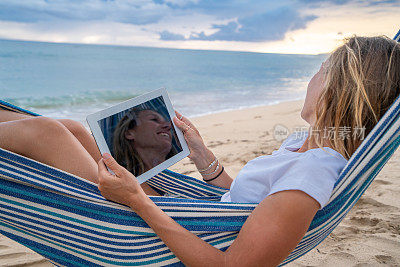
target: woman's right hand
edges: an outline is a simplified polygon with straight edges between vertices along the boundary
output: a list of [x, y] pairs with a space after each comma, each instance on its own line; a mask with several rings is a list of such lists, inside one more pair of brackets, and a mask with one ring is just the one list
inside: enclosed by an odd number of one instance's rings
[[183, 132], [184, 136], [189, 148], [190, 152], [189, 158], [192, 159], [198, 168], [201, 169], [209, 165], [215, 158], [211, 151], [207, 149], [199, 132], [193, 124], [184, 116], [179, 113], [180, 112], [175, 111], [176, 115], [173, 119], [176, 126]]

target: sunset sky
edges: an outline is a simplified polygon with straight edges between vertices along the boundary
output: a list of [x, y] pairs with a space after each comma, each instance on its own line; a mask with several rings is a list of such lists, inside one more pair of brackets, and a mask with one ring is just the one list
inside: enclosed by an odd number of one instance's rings
[[202, 49], [284, 53], [309, 54], [327, 53], [339, 44], [343, 38], [354, 34], [361, 35], [386, 35], [392, 38], [400, 27], [400, 1], [381, 1], [375, 0], [357, 1], [335, 0], [328, 1], [310, 0], [251, 1], [203, 0], [92, 0], [83, 1], [79, 0], [0, 0], [0, 39], [10, 39], [72, 43], [103, 44]]

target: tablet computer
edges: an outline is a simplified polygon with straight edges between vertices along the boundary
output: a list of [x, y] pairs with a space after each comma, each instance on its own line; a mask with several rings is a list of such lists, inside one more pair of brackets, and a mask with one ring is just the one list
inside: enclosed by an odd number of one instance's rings
[[174, 124], [172, 119], [175, 115], [175, 113], [165, 87], [137, 97], [136, 97], [106, 109], [87, 116], [87, 121], [101, 153], [110, 153], [118, 163], [134, 174], [140, 183], [142, 183], [189, 155], [189, 149], [181, 131]]

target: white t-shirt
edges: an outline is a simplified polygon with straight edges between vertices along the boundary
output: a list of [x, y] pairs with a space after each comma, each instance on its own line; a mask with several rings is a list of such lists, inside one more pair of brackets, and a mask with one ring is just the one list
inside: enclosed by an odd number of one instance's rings
[[308, 134], [305, 132], [302, 134], [293, 134], [284, 141], [279, 149], [275, 151], [270, 155], [257, 157], [253, 160], [249, 161], [239, 173], [235, 180], [231, 184], [230, 191], [224, 194], [221, 199], [222, 202], [259, 203], [266, 197], [276, 192], [288, 190], [299, 190], [304, 192], [316, 200], [320, 204], [321, 208], [325, 206], [329, 199], [336, 181], [341, 171], [348, 161], [338, 152], [328, 147], [324, 147], [325, 151], [321, 148], [311, 149], [302, 153], [295, 152], [303, 145]]

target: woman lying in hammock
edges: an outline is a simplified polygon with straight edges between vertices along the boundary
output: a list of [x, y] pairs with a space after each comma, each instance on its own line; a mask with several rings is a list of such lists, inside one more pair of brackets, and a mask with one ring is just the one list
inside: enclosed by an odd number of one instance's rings
[[[139, 185], [135, 177], [107, 154], [100, 156], [91, 135], [81, 125], [69, 120], [58, 121], [43, 117], [34, 118], [0, 110], [0, 147], [32, 158], [98, 183], [104, 197], [128, 206], [142, 217], [177, 257], [186, 265], [232, 266], [277, 265], [288, 256], [305, 234], [316, 212], [326, 204], [341, 170], [363, 140], [356, 132], [362, 128], [366, 136], [400, 94], [400, 45], [385, 37], [353, 37], [333, 52], [310, 81], [301, 117], [313, 127], [305, 138], [296, 139], [292, 136], [285, 140], [280, 149], [267, 156], [261, 156], [249, 162], [234, 180], [225, 172], [221, 164], [204, 144], [198, 131], [188, 119], [178, 113], [174, 122], [183, 132], [190, 149], [190, 157], [201, 172], [205, 181], [231, 190], [222, 197], [222, 201], [245, 202], [255, 202], [259, 203], [245, 223], [233, 244], [224, 252], [213, 247], [179, 225], [154, 204], [147, 194], [158, 194], [145, 184]], [[334, 134], [324, 135], [325, 128]], [[114, 176], [107, 171], [106, 166], [113, 170]], [[345, 130], [346, 136], [339, 133]]]

